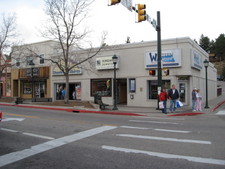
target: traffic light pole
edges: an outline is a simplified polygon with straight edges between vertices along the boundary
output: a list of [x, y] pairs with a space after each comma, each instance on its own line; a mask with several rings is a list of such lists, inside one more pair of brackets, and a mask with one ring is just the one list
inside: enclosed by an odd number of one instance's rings
[[[161, 91], [162, 89], [162, 75], [161, 60], [162, 60], [161, 55], [161, 31], [160, 16], [160, 11], [157, 11], [157, 24], [156, 28], [157, 34], [157, 47], [158, 63], [158, 96]], [[159, 96], [158, 99], [158, 104], [156, 109], [159, 110]]]

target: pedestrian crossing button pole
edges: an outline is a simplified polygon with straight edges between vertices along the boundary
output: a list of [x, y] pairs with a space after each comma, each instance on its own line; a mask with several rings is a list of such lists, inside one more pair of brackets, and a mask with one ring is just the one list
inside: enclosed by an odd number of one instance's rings
[[113, 83], [114, 81], [113, 94], [113, 106], [112, 110], [118, 110], [117, 105], [117, 92], [116, 88], [117, 84], [116, 79], [116, 66], [118, 59], [119, 58], [115, 55], [113, 55], [112, 60], [113, 60], [114, 68], [114, 78]]

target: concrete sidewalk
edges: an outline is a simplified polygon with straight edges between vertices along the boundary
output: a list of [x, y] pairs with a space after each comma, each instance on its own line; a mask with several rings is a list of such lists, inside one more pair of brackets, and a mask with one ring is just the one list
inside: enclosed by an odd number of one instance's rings
[[[118, 110], [112, 110], [112, 106], [108, 106], [106, 110], [99, 110], [97, 105], [95, 105], [97, 109], [86, 109], [81, 107], [77, 107], [49, 106], [40, 105], [29, 103], [31, 104], [18, 104], [18, 105], [10, 103], [5, 103], [1, 102], [0, 105], [5, 106], [11, 106], [28, 108], [45, 109], [51, 110], [64, 111], [80, 113], [89, 113], [104, 114], [119, 115], [140, 116], [150, 116], [154, 114], [155, 115], [165, 115], [160, 111], [162, 110], [156, 110], [156, 108], [130, 107], [131, 106], [122, 105], [118, 105]], [[182, 107], [177, 109], [175, 113], [170, 113], [166, 115], [170, 116], [181, 116], [194, 115], [206, 113], [210, 113], [217, 110], [221, 105], [225, 104], [225, 94], [220, 96], [208, 102], [210, 108], [208, 109], [204, 109], [205, 105], [205, 103], [202, 104], [203, 110], [202, 112], [193, 112], [191, 111], [191, 107], [185, 106]]]

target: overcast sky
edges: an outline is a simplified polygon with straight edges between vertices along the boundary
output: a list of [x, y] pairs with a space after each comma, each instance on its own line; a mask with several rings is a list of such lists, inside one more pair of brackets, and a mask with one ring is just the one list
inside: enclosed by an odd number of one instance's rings
[[[225, 0], [190, 0], [186, 1], [182, 0], [133, 0], [133, 6], [138, 3], [146, 4], [146, 10], [150, 17], [156, 19], [157, 10], [161, 12], [162, 39], [185, 37], [189, 37], [198, 41], [202, 33], [203, 34], [211, 39], [216, 39], [221, 33], [225, 33], [225, 24], [224, 20], [225, 12], [224, 8], [225, 4]], [[127, 36], [129, 36], [132, 42], [148, 41], [157, 40], [157, 34], [155, 30], [149, 22], [135, 23], [135, 12], [131, 12], [121, 5], [107, 6], [108, 0], [96, 0], [92, 5], [89, 12], [89, 16], [85, 23], [89, 28], [92, 31], [89, 38], [93, 43], [97, 47], [100, 43], [102, 31], [108, 32], [107, 40], [107, 44], [116, 44], [125, 43]], [[44, 5], [44, 0], [0, 0], [1, 13], [15, 13], [17, 17], [17, 23], [18, 29], [24, 42], [27, 43], [37, 42], [43, 40], [40, 35], [39, 31], [42, 27], [43, 24], [46, 24], [45, 20]]]

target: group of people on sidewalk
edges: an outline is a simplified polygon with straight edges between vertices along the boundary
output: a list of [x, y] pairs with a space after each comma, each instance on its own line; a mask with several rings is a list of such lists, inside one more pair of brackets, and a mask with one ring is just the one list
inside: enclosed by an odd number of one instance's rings
[[202, 111], [202, 97], [200, 93], [200, 90], [196, 88], [194, 88], [192, 92], [192, 111]]
[[[171, 89], [168, 90], [168, 93], [165, 88], [163, 88], [159, 95], [159, 102], [162, 102], [163, 104], [162, 113], [163, 113], [167, 114], [167, 99], [171, 100], [170, 101], [170, 108], [169, 106], [170, 113], [174, 113], [177, 107], [177, 102], [180, 96], [178, 90], [176, 89], [176, 85], [173, 84], [171, 88]], [[195, 88], [192, 93], [192, 111], [202, 111], [202, 97], [199, 92], [200, 90]]]

